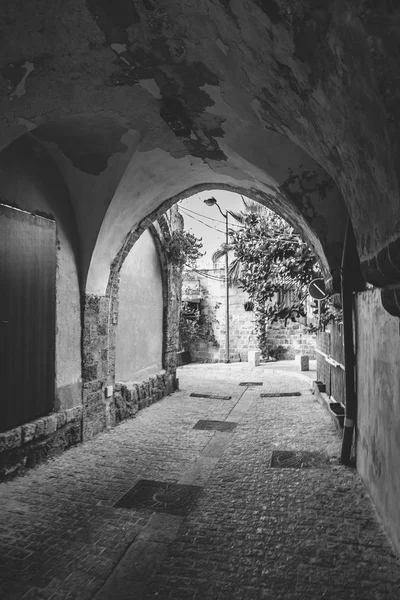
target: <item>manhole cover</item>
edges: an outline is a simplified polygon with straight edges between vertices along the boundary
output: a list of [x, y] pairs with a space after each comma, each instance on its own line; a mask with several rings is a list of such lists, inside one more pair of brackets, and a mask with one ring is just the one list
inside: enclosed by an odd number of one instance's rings
[[216, 399], [225, 400], [230, 400], [231, 398], [231, 396], [218, 395], [213, 395], [198, 393], [191, 393], [190, 395], [191, 397], [202, 398]]
[[262, 393], [261, 392], [260, 397], [270, 398], [275, 397], [284, 397], [301, 396], [301, 393], [297, 391], [296, 392], [292, 392], [272, 393]]
[[227, 431], [231, 431], [237, 427], [237, 423], [233, 422], [222, 421], [210, 420], [199, 420], [193, 428], [199, 430], [212, 430], [224, 432]]
[[128, 509], [143, 508], [149, 508], [157, 512], [165, 512], [177, 515], [188, 515], [203, 488], [199, 486], [188, 485], [141, 479], [115, 504], [115, 508], [124, 508]]
[[261, 382], [240, 382], [239, 385], [242, 386], [261, 386], [264, 384]]
[[325, 454], [316, 452], [298, 451], [273, 451], [270, 466], [278, 468], [327, 468], [329, 465], [329, 459]]

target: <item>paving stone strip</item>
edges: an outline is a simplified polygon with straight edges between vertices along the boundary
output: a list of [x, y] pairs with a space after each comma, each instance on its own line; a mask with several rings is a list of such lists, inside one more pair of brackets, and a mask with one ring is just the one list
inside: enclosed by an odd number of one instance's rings
[[168, 544], [173, 543], [184, 517], [162, 513], [154, 513], [150, 518], [147, 524], [134, 542], [130, 545], [105, 582], [93, 597], [93, 600], [129, 600], [140, 597], [152, 575], [165, 558], [168, 552]]
[[215, 395], [203, 393], [192, 393], [191, 392], [190, 397], [205, 398], [215, 399], [224, 400], [229, 400], [233, 397], [232, 396], [222, 395]]
[[[129, 600], [142, 597], [147, 585], [153, 574], [162, 563], [168, 553], [168, 548], [174, 541], [184, 517], [165, 513], [151, 515], [148, 523], [132, 544], [128, 548], [123, 556], [102, 587], [95, 595], [93, 600], [109, 600], [114, 597], [120, 600]], [[223, 432], [216, 430], [214, 435], [206, 445], [201, 454], [179, 480], [179, 484], [190, 485], [205, 485], [207, 481], [229, 442], [229, 437]], [[250, 394], [246, 397], [246, 390], [241, 393], [238, 400], [228, 415], [225, 422], [239, 421], [250, 408], [254, 399]], [[214, 456], [209, 456], [210, 450]], [[218, 437], [221, 432], [222, 436]]]

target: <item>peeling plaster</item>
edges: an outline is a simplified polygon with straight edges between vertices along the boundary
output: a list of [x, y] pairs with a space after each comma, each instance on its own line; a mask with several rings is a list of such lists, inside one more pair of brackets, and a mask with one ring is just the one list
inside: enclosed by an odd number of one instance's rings
[[124, 154], [127, 150], [127, 146], [120, 140], [126, 132], [126, 127], [107, 116], [98, 115], [94, 116], [83, 115], [54, 124], [45, 124], [35, 130], [34, 135], [41, 140], [56, 144], [71, 161], [74, 166], [84, 172], [93, 175], [97, 175], [106, 170], [109, 159], [116, 153]]
[[220, 39], [218, 39], [217, 41], [216, 39], [216, 44], [221, 51], [222, 51], [225, 56], [228, 54], [229, 50], [229, 46], [223, 43], [224, 42]]
[[127, 46], [126, 44], [116, 43], [112, 43], [110, 46], [111, 49], [119, 55], [124, 53], [128, 51]]
[[26, 94], [25, 83], [29, 75], [34, 71], [35, 67], [32, 62], [26, 61], [22, 66], [25, 70], [25, 74], [14, 90], [9, 96], [9, 99], [12, 100], [16, 97], [19, 98]]
[[154, 97], [157, 99], [161, 100], [162, 98], [161, 92], [159, 87], [155, 80], [156, 79], [142, 79], [138, 81], [138, 83], [141, 87], [147, 91]]
[[21, 117], [16, 120], [18, 124], [23, 126], [26, 127], [27, 130], [30, 131], [36, 128], [38, 126], [33, 122], [28, 120]]

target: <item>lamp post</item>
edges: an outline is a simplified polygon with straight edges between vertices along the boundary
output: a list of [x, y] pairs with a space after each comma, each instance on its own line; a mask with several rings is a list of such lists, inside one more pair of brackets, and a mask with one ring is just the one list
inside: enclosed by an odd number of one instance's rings
[[226, 332], [225, 337], [226, 341], [225, 362], [228, 363], [230, 362], [229, 355], [229, 275], [228, 252], [228, 243], [229, 239], [228, 234], [228, 216], [229, 212], [228, 210], [224, 213], [221, 209], [217, 201], [213, 196], [203, 201], [208, 206], [212, 206], [216, 205], [225, 220], [225, 242], [226, 246], [225, 261], [225, 281], [226, 303], [225, 322], [226, 320]]

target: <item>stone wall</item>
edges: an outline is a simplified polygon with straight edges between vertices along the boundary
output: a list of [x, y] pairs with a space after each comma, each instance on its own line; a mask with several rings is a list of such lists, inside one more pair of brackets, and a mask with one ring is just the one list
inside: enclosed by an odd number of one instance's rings
[[[190, 297], [192, 289], [195, 296], [200, 289], [201, 302], [200, 307], [202, 313], [207, 315], [213, 323], [213, 331], [219, 346], [214, 346], [211, 342], [200, 340], [189, 348], [192, 360], [196, 362], [220, 362], [225, 360], [225, 336], [226, 332], [225, 323], [226, 292], [224, 282], [199, 276], [198, 279], [183, 281], [183, 288], [186, 297]], [[229, 302], [230, 312], [230, 329], [229, 333], [230, 347], [230, 361], [247, 361], [247, 350], [257, 349], [258, 345], [255, 333], [254, 316], [253, 312], [246, 312], [243, 305], [248, 299], [247, 294], [235, 286], [234, 288], [230, 288], [230, 298]], [[217, 274], [221, 270], [215, 270]]]
[[33, 467], [42, 460], [60, 453], [69, 447], [81, 441], [82, 437], [82, 407], [79, 406], [51, 414], [0, 434], [0, 479], [6, 479], [26, 468]]
[[294, 359], [295, 355], [300, 354], [307, 354], [311, 359], [315, 359], [316, 355], [316, 339], [315, 334], [308, 334], [306, 327], [303, 323], [297, 323], [289, 322], [286, 326], [281, 322], [269, 326], [267, 335], [268, 343], [272, 348], [276, 348], [280, 346], [286, 351], [283, 355], [282, 359]]
[[[213, 346], [210, 342], [200, 340], [189, 348], [192, 360], [196, 362], [221, 362], [225, 360], [225, 317], [226, 295], [222, 269], [208, 269], [201, 275], [189, 271], [184, 274], [183, 289], [184, 297], [188, 299], [192, 296], [201, 296], [201, 311], [214, 319], [213, 328], [215, 336], [218, 342], [218, 347]], [[254, 312], [245, 310], [244, 304], [249, 301], [248, 294], [237, 286], [231, 286], [229, 293], [229, 306], [230, 314], [229, 329], [230, 361], [247, 361], [248, 350], [258, 350], [258, 342], [256, 334]], [[293, 359], [296, 354], [309, 354], [311, 358], [315, 358], [315, 335], [306, 333], [306, 327], [301, 323], [290, 323], [286, 326], [282, 323], [270, 324], [268, 338], [269, 344], [273, 350], [279, 346], [286, 350], [282, 358], [287, 359]]]
[[159, 351], [162, 358], [162, 369], [156, 369], [152, 375], [133, 382], [115, 382], [115, 353], [119, 306], [119, 285], [120, 269], [125, 258], [142, 232], [133, 232], [116, 261], [110, 276], [110, 283], [106, 296], [87, 295], [84, 300], [82, 354], [82, 392], [75, 400], [78, 404], [74, 407], [55, 406], [55, 412], [0, 434], [0, 480], [12, 477], [17, 473], [82, 441], [88, 440], [126, 418], [133, 417], [137, 412], [173, 392], [178, 386], [176, 375], [176, 359], [180, 302], [180, 271], [175, 265], [167, 264], [163, 256], [162, 247], [172, 227], [162, 220], [151, 226], [153, 237], [160, 255], [161, 275], [164, 292], [161, 309], [163, 313], [163, 333], [159, 338]]
[[141, 382], [120, 383], [116, 383], [114, 387], [113, 401], [110, 405], [110, 421], [112, 426], [127, 418], [134, 417], [138, 411], [143, 409], [158, 401], [167, 395], [178, 389], [179, 385], [178, 379], [172, 374], [168, 374], [164, 369], [153, 376]]
[[[113, 264], [106, 296], [87, 295], [85, 306], [85, 320], [83, 363], [83, 439], [88, 440], [105, 429], [113, 426], [123, 418], [135, 415], [137, 411], [176, 389], [176, 356], [178, 340], [177, 335], [180, 308], [175, 293], [177, 286], [180, 290], [179, 272], [171, 265], [167, 263], [162, 249], [165, 242], [173, 228], [182, 226], [178, 216], [172, 215], [169, 224], [163, 218], [150, 227], [151, 232], [159, 254], [164, 293], [164, 301], [163, 334], [159, 341], [163, 371], [134, 383], [130, 381], [115, 381], [115, 367], [117, 336], [120, 306], [119, 299], [121, 269], [128, 255], [134, 251], [134, 246], [144, 231], [136, 231], [131, 233]], [[111, 385], [112, 393], [107, 395]]]
[[382, 305], [380, 290], [374, 289], [356, 295], [356, 341], [357, 355], [356, 359], [358, 412], [356, 440], [357, 460], [357, 468], [371, 496], [389, 535], [396, 547], [400, 552], [400, 513], [399, 509], [400, 483], [399, 459], [400, 453], [400, 348], [399, 319], [388, 314]]

